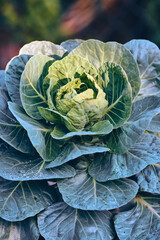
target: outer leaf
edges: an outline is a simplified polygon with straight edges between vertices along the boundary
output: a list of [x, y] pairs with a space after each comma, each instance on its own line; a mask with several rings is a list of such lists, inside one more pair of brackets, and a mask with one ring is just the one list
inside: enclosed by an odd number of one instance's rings
[[53, 63], [53, 59], [47, 56], [41, 55], [35, 55], [28, 61], [21, 77], [20, 88], [20, 95], [22, 103], [23, 106], [28, 115], [35, 119], [42, 119], [42, 117], [39, 112], [38, 109], [39, 106], [44, 107], [48, 107], [47, 102], [42, 92], [42, 86], [44, 77], [47, 75], [48, 71], [48, 67]]
[[20, 50], [19, 54], [28, 54], [32, 55], [41, 54], [50, 56], [54, 57], [55, 60], [59, 59], [63, 57], [67, 51], [61, 46], [60, 46], [48, 41], [34, 41], [30, 43], [23, 46]]
[[73, 177], [75, 174], [75, 170], [69, 165], [65, 164], [62, 166], [55, 168], [47, 170], [45, 168], [45, 161], [37, 156], [34, 156], [23, 154], [17, 151], [15, 151], [11, 148], [8, 148], [4, 153], [4, 151], [0, 149], [0, 167], [1, 165], [0, 172], [0, 176], [6, 179], [14, 181], [35, 180], [59, 178]]
[[91, 131], [85, 131], [69, 132], [68, 134], [68, 130], [66, 133], [65, 131], [62, 127], [56, 126], [51, 134], [51, 135], [54, 139], [61, 140], [67, 139], [72, 137], [75, 136], [89, 136], [104, 135], [110, 133], [113, 129], [113, 125], [107, 120], [106, 120], [96, 123], [99, 125], [95, 125], [89, 130]]
[[11, 59], [9, 63], [7, 64], [6, 68], [6, 72], [5, 79], [9, 95], [10, 95], [11, 100], [21, 106], [22, 106], [19, 89], [20, 84], [20, 80], [22, 73], [24, 70], [25, 66], [29, 59], [30, 59], [31, 55], [28, 55], [24, 54], [15, 57]]
[[117, 233], [118, 236], [120, 240], [158, 240], [160, 235], [160, 197], [158, 196], [150, 196], [150, 195], [147, 197], [143, 197], [139, 196], [136, 198], [137, 206], [132, 209], [128, 211], [119, 213], [115, 218], [115, 226]]
[[25, 128], [28, 133], [28, 135], [33, 145], [42, 158], [47, 161], [50, 161], [56, 158], [56, 157], [60, 151], [57, 141], [54, 140], [51, 136], [51, 132], [53, 131], [53, 127], [51, 126], [35, 120], [27, 116], [24, 111], [21, 107], [15, 104], [10, 102], [9, 105], [10, 110], [23, 127]]
[[64, 163], [79, 157], [83, 155], [86, 155], [95, 153], [100, 152], [104, 152], [109, 151], [109, 148], [105, 147], [107, 146], [95, 145], [87, 145], [83, 144], [69, 143], [64, 147], [62, 151], [55, 160], [48, 164], [46, 168], [50, 168], [58, 166], [64, 164]]
[[105, 119], [109, 120], [112, 124], [113, 124], [114, 128], [118, 128], [119, 126], [123, 125], [126, 120], [128, 120], [129, 117], [131, 113], [132, 103], [132, 89], [129, 82], [126, 74], [122, 68], [118, 65], [114, 63], [106, 62], [108, 63], [104, 63], [99, 69], [98, 72], [101, 79], [103, 91], [106, 93], [106, 97], [108, 102], [108, 106], [106, 116], [105, 114]]
[[78, 39], [71, 39], [67, 40], [61, 43], [60, 45], [69, 52], [70, 52], [75, 48], [79, 46], [83, 41], [84, 43], [84, 40]]
[[54, 201], [52, 194], [51, 196], [50, 188], [44, 183], [42, 181], [40, 185], [39, 182], [34, 181], [26, 182], [20, 182], [4, 180], [5, 179], [0, 178], [0, 188], [1, 192], [0, 197], [0, 217], [1, 217], [6, 220], [11, 221], [19, 221], [24, 220], [24, 219], [35, 215], [46, 208], [47, 206], [51, 205]]
[[6, 90], [4, 89], [6, 88], [0, 88], [0, 138], [2, 139], [10, 145], [20, 151], [25, 153], [29, 153], [33, 151], [33, 148], [28, 137], [27, 133], [23, 127], [19, 124], [10, 111], [8, 107], [8, 101], [10, 101], [10, 99]]
[[107, 145], [112, 151], [112, 152], [120, 154], [124, 153], [131, 147], [135, 144], [135, 143], [141, 136], [148, 127], [151, 121], [153, 116], [157, 114], [160, 110], [160, 97], [156, 96], [144, 96], [136, 99], [137, 100], [133, 103], [133, 107], [131, 115], [127, 123], [126, 123], [121, 127], [112, 131], [108, 138], [108, 145]]
[[6, 88], [5, 79], [5, 71], [4, 70], [0, 70], [0, 88], [7, 90]]
[[131, 53], [122, 45], [118, 43], [114, 42], [103, 43], [103, 42], [96, 40], [92, 40], [92, 39], [84, 42], [78, 46], [78, 47], [71, 51], [72, 52], [68, 55], [77, 55], [82, 57], [86, 59], [91, 63], [98, 69], [101, 66], [106, 62], [110, 61], [116, 63], [120, 65], [126, 73], [127, 75], [132, 88], [132, 96], [133, 98], [138, 94], [140, 87], [139, 69]]
[[160, 114], [156, 114], [158, 115], [154, 116], [150, 124], [147, 129], [148, 131], [155, 132], [160, 132]]
[[59, 240], [57, 239], [66, 240], [104, 240], [110, 240], [114, 239], [114, 234], [112, 229], [111, 214], [106, 211], [84, 211], [72, 208], [63, 202], [59, 202], [49, 207], [43, 212], [38, 216], [38, 225], [42, 236], [47, 240]]
[[140, 191], [143, 191], [153, 193], [160, 194], [160, 163], [156, 163], [158, 164], [153, 164], [147, 167], [142, 171], [138, 174], [136, 175], [137, 181], [140, 187]]
[[37, 227], [36, 222], [34, 218], [30, 218], [26, 220], [21, 222], [9, 222], [2, 219], [0, 219], [0, 234], [1, 240], [38, 240], [40, 235]]
[[86, 161], [82, 161], [77, 164], [76, 169], [76, 176], [72, 178], [67, 179], [58, 181], [58, 186], [63, 198], [66, 203], [75, 208], [78, 208], [84, 210], [107, 210], [117, 208], [124, 205], [130, 201], [137, 193], [138, 189], [138, 185], [134, 181], [127, 179], [122, 179], [113, 181], [109, 181], [104, 183], [95, 182], [97, 181], [89, 175], [87, 170], [88, 164]]
[[141, 86], [140, 94], [153, 94], [160, 93], [160, 51], [158, 47], [153, 43], [147, 40], [133, 40], [129, 42], [124, 45], [130, 50], [134, 57], [137, 63], [140, 70]]
[[116, 179], [129, 177], [138, 173], [148, 165], [151, 164], [156, 163], [159, 161], [160, 151], [160, 142], [159, 138], [153, 135], [149, 134], [144, 134], [144, 136], [132, 147], [124, 154], [122, 155], [114, 154], [110, 153], [98, 154], [95, 156], [94, 160], [89, 167], [89, 174], [98, 181], [103, 182]]

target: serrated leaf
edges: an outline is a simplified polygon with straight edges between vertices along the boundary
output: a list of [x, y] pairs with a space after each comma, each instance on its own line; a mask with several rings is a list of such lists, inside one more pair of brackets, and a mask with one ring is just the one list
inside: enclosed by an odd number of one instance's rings
[[21, 77], [20, 86], [20, 95], [23, 107], [29, 116], [35, 119], [43, 119], [38, 110], [38, 107], [48, 107], [47, 101], [43, 95], [42, 89], [43, 81], [44, 77], [48, 74], [48, 68], [53, 62], [53, 58], [43, 55], [36, 55], [31, 57], [29, 61], [27, 63]]
[[67, 51], [61, 46], [60, 46], [48, 41], [34, 41], [28, 44], [25, 44], [20, 50], [19, 54], [27, 54], [34, 55], [41, 54], [50, 56], [54, 57], [55, 60], [60, 59], [65, 55]]
[[84, 40], [80, 39], [70, 39], [68, 40], [67, 40], [61, 43], [60, 46], [61, 46], [69, 52], [70, 52], [75, 48], [79, 46], [83, 41], [84, 43]]
[[0, 234], [1, 240], [38, 240], [40, 235], [36, 222], [35, 218], [30, 218], [21, 222], [9, 222], [2, 219], [0, 219]]
[[11, 111], [16, 118], [24, 128], [27, 132], [30, 139], [30, 140], [37, 151], [44, 160], [49, 161], [54, 160], [59, 153], [60, 153], [60, 149], [58, 144], [56, 140], [55, 140], [51, 137], [51, 133], [53, 130], [53, 126], [48, 125], [39, 121], [37, 121], [33, 119], [26, 115], [26, 114], [22, 108], [14, 103], [9, 102], [9, 107]]
[[12, 149], [13, 148], [8, 148], [4, 153], [4, 151], [0, 149], [0, 176], [6, 179], [14, 181], [35, 180], [49, 179], [58, 178], [62, 178], [71, 177], [75, 175], [75, 170], [71, 166], [67, 164], [63, 164], [63, 166], [61, 166], [51, 169], [46, 170], [45, 167], [45, 161], [41, 158], [38, 156], [33, 156], [21, 153]]
[[37, 181], [28, 181], [23, 182], [19, 181], [10, 181], [0, 178], [0, 217], [8, 221], [21, 221], [29, 217], [34, 216], [43, 210], [54, 202], [55, 197], [52, 189], [52, 193], [51, 195], [51, 190], [47, 185], [45, 182], [41, 182]]
[[46, 167], [47, 169], [50, 168], [54, 167], [59, 166], [69, 161], [77, 158], [83, 155], [86, 155], [95, 153], [100, 152], [104, 152], [109, 151], [109, 148], [105, 147], [107, 146], [95, 145], [89, 145], [73, 143], [69, 143], [65, 146], [64, 146], [62, 151], [61, 152], [54, 161], [50, 162]]
[[138, 189], [138, 185], [134, 181], [127, 179], [121, 179], [112, 181], [108, 181], [103, 183], [98, 182], [88, 174], [88, 161], [80, 161], [76, 166], [76, 173], [75, 177], [63, 180], [58, 180], [57, 182], [59, 190], [60, 191], [65, 202], [72, 207], [77, 208], [84, 210], [107, 210], [117, 208], [124, 205], [129, 202], [133, 198], [134, 198], [137, 193]]
[[148, 198], [146, 195], [145, 197], [141, 196], [136, 197], [135, 201], [137, 202], [136, 206], [130, 210], [125, 212], [118, 213], [115, 217], [115, 226], [117, 234], [120, 240], [158, 240], [160, 235], [160, 196], [148, 195]]
[[122, 67], [121, 67], [117, 64], [109, 62], [105, 62], [98, 70], [98, 77], [100, 77], [99, 81], [98, 81], [102, 86], [103, 91], [106, 93], [106, 97], [108, 102], [108, 106], [107, 111], [105, 117], [108, 120], [113, 124], [114, 128], [117, 128], [124, 124], [124, 123], [129, 117], [131, 113], [132, 107], [132, 89], [128, 80], [128, 78], [125, 72]]
[[96, 40], [90, 39], [92, 40], [89, 40], [85, 41], [76, 48], [71, 51], [69, 55], [77, 55], [82, 57], [86, 59], [98, 69], [101, 66], [106, 62], [110, 61], [119, 64], [127, 74], [129, 82], [130, 82], [132, 89], [132, 95], [133, 99], [138, 93], [140, 88], [140, 83], [139, 70], [137, 64], [129, 50], [127, 49], [121, 44], [114, 42], [103, 43], [103, 42]]
[[141, 89], [139, 93], [140, 94], [144, 95], [149, 94], [153, 94], [160, 93], [160, 51], [158, 47], [153, 43], [147, 40], [132, 40], [124, 45], [127, 47], [131, 52], [138, 65], [140, 71], [141, 85]]
[[20, 151], [25, 153], [29, 153], [33, 151], [33, 148], [29, 139], [27, 133], [12, 114], [9, 109], [8, 106], [8, 101], [10, 101], [10, 99], [6, 90], [4, 89], [6, 88], [0, 88], [0, 138], [16, 149]]
[[72, 132], [64, 131], [67, 129], [63, 129], [63, 127], [57, 125], [56, 127], [55, 125], [53, 132], [52, 131], [51, 135], [54, 139], [61, 140], [65, 140], [71, 138], [75, 136], [94, 136], [99, 135], [97, 136], [109, 134], [113, 129], [113, 125], [107, 120], [102, 120], [104, 121], [99, 122], [94, 125], [93, 126], [90, 130], [91, 131], [80, 131]]
[[160, 97], [158, 96], [144, 96], [138, 98], [134, 101], [131, 115], [128, 121], [121, 127], [112, 131], [107, 137], [107, 141], [108, 143], [107, 145], [112, 151], [113, 152], [117, 154], [121, 154], [125, 153], [128, 149], [134, 145], [135, 143], [141, 136], [148, 127], [154, 115], [156, 115], [160, 110]]
[[20, 85], [20, 80], [23, 70], [24, 72], [25, 66], [26, 64], [31, 57], [31, 55], [28, 55], [24, 54], [15, 57], [11, 59], [9, 63], [7, 64], [6, 69], [5, 79], [8, 92], [12, 101], [21, 106], [22, 106], [19, 89]]
[[94, 158], [94, 160], [90, 165], [88, 170], [90, 175], [98, 181], [103, 182], [116, 179], [129, 177], [138, 173], [147, 166], [147, 165], [156, 163], [159, 161], [160, 151], [160, 142], [159, 138], [154, 135], [148, 134], [147, 133], [143, 135], [143, 136], [138, 142], [125, 153], [120, 155], [121, 154], [113, 154], [108, 152], [103, 154], [96, 154]]
[[84, 211], [77, 209], [72, 208], [63, 202], [59, 202], [54, 204], [46, 209], [45, 211], [38, 215], [38, 224], [40, 231], [41, 235], [47, 240], [54, 240], [52, 239], [59, 240], [57, 239], [66, 240], [96, 240], [114, 240], [114, 234], [112, 226], [111, 217], [112, 216], [109, 212], [105, 211]]
[[150, 124], [147, 128], [148, 131], [155, 132], [160, 132], [160, 114], [156, 114], [158, 115], [154, 116], [150, 123]]
[[151, 193], [160, 194], [160, 163], [156, 163], [148, 166], [142, 171], [138, 174], [136, 176], [137, 182], [140, 188], [140, 191], [150, 192]]

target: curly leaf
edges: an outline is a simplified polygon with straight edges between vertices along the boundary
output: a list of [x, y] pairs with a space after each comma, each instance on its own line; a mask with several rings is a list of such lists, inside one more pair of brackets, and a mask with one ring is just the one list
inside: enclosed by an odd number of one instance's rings
[[34, 218], [30, 218], [21, 222], [9, 222], [2, 219], [0, 219], [0, 234], [1, 240], [38, 240], [40, 235], [36, 222], [36, 219]]
[[160, 97], [156, 96], [144, 96], [136, 99], [136, 100], [133, 104], [132, 112], [130, 117], [128, 121], [121, 127], [112, 131], [112, 133], [107, 136], [108, 145], [107, 143], [107, 145], [112, 151], [113, 152], [117, 154], [121, 154], [125, 153], [128, 149], [134, 145], [135, 143], [141, 136], [148, 127], [154, 115], [156, 115], [160, 110]]
[[144, 95], [149, 94], [153, 94], [160, 93], [160, 51], [158, 47], [153, 43], [147, 40], [132, 40], [124, 45], [127, 47], [131, 52], [138, 65], [140, 71], [141, 85], [141, 89], [139, 93], [140, 94]]
[[109, 151], [109, 148], [105, 147], [107, 146], [95, 145], [89, 145], [73, 143], [68, 143], [63, 149], [56, 159], [48, 164], [46, 167], [47, 169], [50, 168], [62, 165], [64, 163], [77, 158], [83, 155], [93, 154], [99, 152], [104, 152]]
[[111, 216], [112, 216], [109, 212], [105, 211], [84, 211], [77, 209], [72, 208], [63, 202], [59, 202], [52, 205], [40, 214], [38, 216], [38, 224], [40, 231], [41, 235], [47, 240], [59, 239], [64, 240], [77, 240], [75, 239], [84, 240], [110, 240], [114, 240], [114, 233], [112, 227]]
[[160, 194], [160, 163], [156, 163], [148, 166], [142, 171], [138, 174], [136, 176], [137, 182], [140, 187], [140, 191], [143, 191], [153, 193]]
[[153, 135], [149, 134], [144, 134], [142, 138], [132, 147], [125, 153], [120, 155], [121, 154], [114, 154], [110, 153], [98, 154], [95, 155], [94, 160], [90, 165], [88, 170], [90, 175], [98, 181], [103, 182], [107, 181], [108, 180], [112, 180], [121, 178], [125, 178], [134, 175], [139, 172], [147, 166], [147, 165], [156, 163], [159, 161], [160, 151], [160, 142], [159, 138]]
[[6, 69], [5, 79], [8, 92], [12, 101], [21, 106], [22, 106], [19, 89], [20, 87], [20, 81], [23, 70], [24, 72], [25, 66], [26, 64], [31, 57], [31, 55], [28, 55], [24, 54], [15, 57], [11, 59], [9, 63], [7, 64]]
[[134, 198], [137, 193], [138, 189], [138, 185], [134, 181], [127, 179], [122, 179], [100, 183], [98, 182], [88, 174], [88, 162], [84, 161], [80, 161], [76, 166], [76, 173], [75, 177], [63, 180], [58, 180], [58, 187], [60, 191], [65, 202], [74, 208], [78, 208], [84, 210], [107, 210], [117, 208], [124, 205], [129, 202], [133, 198]]
[[[42, 181], [40, 185], [38, 181], [28, 181], [22, 182], [3, 180], [5, 179], [0, 178], [0, 187], [1, 191], [0, 198], [0, 217], [8, 221], [21, 221], [29, 217], [36, 215], [54, 202], [54, 199], [50, 189], [47, 185], [47, 184], [43, 182]], [[52, 191], [53, 193], [53, 188]]]
[[156, 196], [148, 195], [148, 198], [146, 195], [145, 197], [141, 196], [137, 196], [135, 200], [137, 204], [136, 205], [135, 207], [128, 211], [122, 212], [115, 216], [115, 226], [117, 234], [120, 240], [158, 240], [160, 235], [160, 197]]
[[58, 145], [57, 141], [52, 138], [51, 134], [53, 130], [53, 126], [51, 126], [35, 120], [26, 115], [26, 114], [22, 108], [14, 103], [9, 102], [9, 107], [11, 111], [16, 118], [24, 128], [27, 132], [30, 139], [30, 140], [37, 151], [44, 160], [49, 161], [50, 161], [56, 158], [60, 151], [59, 145]]
[[139, 70], [137, 64], [129, 50], [126, 48], [121, 44], [114, 42], [103, 43], [103, 42], [96, 40], [90, 39], [92, 40], [89, 40], [85, 41], [76, 48], [71, 51], [69, 55], [77, 55], [82, 57], [86, 59], [98, 69], [100, 67], [106, 62], [112, 62], [117, 64], [121, 66], [126, 73], [127, 75], [132, 88], [132, 95], [133, 99], [138, 93], [140, 88], [140, 83]]
[[53, 61], [53, 59], [47, 56], [43, 55], [36, 55], [32, 57], [31, 57], [29, 61], [27, 63], [21, 77], [20, 86], [20, 95], [23, 107], [29, 116], [30, 116], [35, 119], [42, 119], [42, 117], [39, 112], [38, 109], [39, 106], [46, 107], [48, 107], [47, 102], [42, 92], [43, 78], [47, 75], [48, 71], [48, 67], [50, 66]]

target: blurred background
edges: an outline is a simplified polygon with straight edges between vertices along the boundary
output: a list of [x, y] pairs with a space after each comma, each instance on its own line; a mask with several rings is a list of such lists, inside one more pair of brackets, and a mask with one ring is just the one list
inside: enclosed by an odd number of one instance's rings
[[148, 39], [160, 46], [160, 29], [159, 25], [160, 21], [160, 16], [159, 12], [160, 6], [160, 0], [0, 0], [0, 69], [5, 69], [6, 64], [13, 56], [17, 55], [21, 46], [35, 40], [47, 40], [58, 44], [63, 41], [70, 38], [76, 38], [87, 39], [92, 38], [101, 40], [105, 42], [110, 41], [116, 41], [122, 43], [124, 43], [132, 39]]

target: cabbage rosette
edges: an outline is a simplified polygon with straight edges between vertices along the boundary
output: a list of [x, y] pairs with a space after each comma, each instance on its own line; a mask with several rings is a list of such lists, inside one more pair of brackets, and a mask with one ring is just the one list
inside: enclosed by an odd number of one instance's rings
[[[35, 41], [23, 46], [18, 56], [14, 57], [8, 64], [5, 71], [0, 71], [0, 185], [0, 225], [4, 226], [0, 233], [2, 240], [9, 239], [9, 233], [15, 231], [17, 239], [38, 240], [40, 235], [47, 240], [97, 240], [130, 239], [135, 240], [158, 239], [160, 232], [160, 185], [159, 166], [160, 142], [159, 138], [160, 126], [160, 49], [154, 44], [145, 40], [132, 40], [124, 45], [114, 42], [103, 42], [91, 39], [86, 41], [78, 40], [68, 40], [59, 45], [44, 41]], [[15, 222], [14, 226], [9, 222]]]

